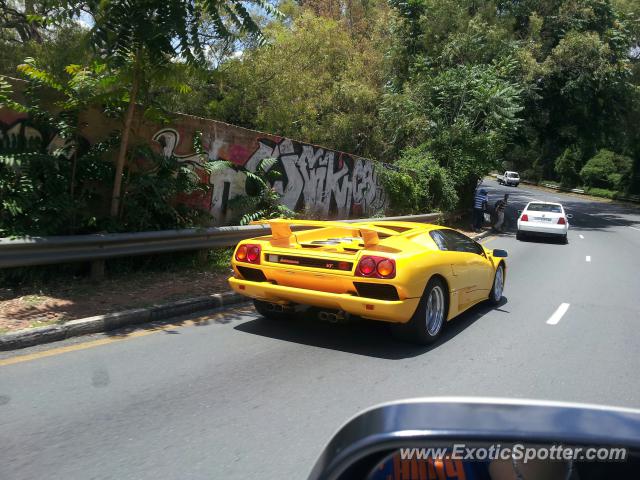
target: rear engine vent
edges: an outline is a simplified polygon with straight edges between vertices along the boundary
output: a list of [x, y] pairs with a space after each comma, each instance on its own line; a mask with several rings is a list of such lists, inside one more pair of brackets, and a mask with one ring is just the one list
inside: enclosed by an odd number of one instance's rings
[[266, 282], [267, 280], [264, 274], [260, 269], [250, 268], [242, 266], [236, 266], [239, 272], [243, 278], [249, 281], [260, 282]]
[[379, 284], [359, 282], [353, 282], [359, 296], [363, 297], [376, 299], [380, 300], [395, 301], [399, 300], [398, 292], [394, 286], [386, 284]]

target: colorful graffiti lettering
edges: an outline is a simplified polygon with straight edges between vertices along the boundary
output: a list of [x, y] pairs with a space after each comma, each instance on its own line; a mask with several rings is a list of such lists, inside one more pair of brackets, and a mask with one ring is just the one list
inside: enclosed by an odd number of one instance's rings
[[[281, 195], [283, 204], [293, 210], [322, 218], [343, 218], [369, 216], [385, 208], [387, 200], [373, 162], [362, 158], [285, 138], [252, 131], [214, 121], [197, 121], [189, 117], [177, 118], [176, 127], [146, 130], [143, 137], [150, 138], [163, 155], [176, 157], [181, 161], [194, 166], [203, 182], [209, 183], [212, 187], [207, 194], [182, 200], [208, 210], [213, 216], [215, 224], [228, 224], [235, 215], [229, 208], [230, 200], [246, 194], [246, 176], [243, 170], [255, 172], [263, 159], [272, 158], [278, 160], [269, 166], [282, 174], [271, 186]], [[24, 114], [3, 109], [0, 113], [0, 149], [44, 148], [48, 151], [67, 156], [73, 153], [76, 146], [61, 138], [56, 132], [40, 131], [32, 126]], [[226, 168], [211, 175], [199, 166], [206, 160], [228, 160], [242, 169]], [[195, 131], [199, 126], [203, 127], [202, 144], [206, 154], [195, 154], [191, 142]], [[85, 148], [89, 143], [83, 138], [78, 148]], [[92, 134], [99, 139], [101, 134]]]
[[[384, 208], [387, 200], [384, 190], [378, 180], [373, 162], [361, 158], [284, 138], [273, 137], [269, 138], [261, 137], [254, 140], [257, 144], [252, 151], [244, 145], [226, 142], [215, 130], [203, 136], [203, 146], [207, 152], [206, 158], [210, 160], [224, 159], [244, 167], [248, 171], [255, 172], [261, 161], [266, 158], [274, 158], [278, 161], [270, 168], [279, 169], [283, 178], [274, 182], [273, 187], [282, 197], [283, 204], [295, 211], [302, 211], [325, 218], [331, 217], [344, 218], [371, 214]], [[208, 178], [213, 190], [208, 208], [219, 223], [223, 223], [229, 214], [226, 210], [228, 200], [245, 194], [245, 176], [240, 172], [230, 168]], [[177, 154], [181, 139], [178, 130], [165, 128], [153, 134], [153, 140], [159, 142], [165, 155], [174, 155], [185, 162], [197, 164], [205, 159], [195, 154]]]

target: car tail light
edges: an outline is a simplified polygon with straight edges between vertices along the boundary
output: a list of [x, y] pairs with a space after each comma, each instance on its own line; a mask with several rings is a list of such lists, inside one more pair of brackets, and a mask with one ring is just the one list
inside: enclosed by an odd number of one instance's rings
[[244, 262], [254, 264], [260, 264], [260, 259], [261, 249], [260, 245], [248, 244], [244, 244], [239, 246], [237, 250], [236, 249], [235, 259], [240, 262]]
[[358, 265], [357, 272], [358, 273], [363, 276], [370, 276], [375, 272], [376, 268], [376, 263], [373, 257], [365, 257], [360, 260]]
[[523, 214], [521, 217], [521, 221], [527, 222], [529, 221], [528, 218], [527, 214]]
[[563, 225], [567, 224], [566, 223], [566, 221], [564, 217], [561, 217], [559, 218], [557, 223]]
[[371, 256], [365, 256], [360, 259], [355, 272], [356, 276], [375, 278], [394, 278], [396, 273], [395, 260], [383, 257]]
[[385, 259], [378, 262], [376, 269], [378, 274], [382, 277], [386, 278], [394, 272], [395, 268], [395, 263], [388, 259]]
[[236, 251], [236, 253], [235, 257], [237, 261], [246, 261], [247, 255], [247, 246], [245, 245], [240, 245]]

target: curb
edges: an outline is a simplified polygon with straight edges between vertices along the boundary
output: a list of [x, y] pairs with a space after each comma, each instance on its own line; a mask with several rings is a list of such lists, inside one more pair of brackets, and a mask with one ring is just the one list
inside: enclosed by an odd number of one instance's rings
[[142, 308], [73, 320], [62, 324], [22, 330], [0, 335], [0, 351], [13, 350], [58, 341], [77, 336], [104, 332], [131, 325], [166, 319], [177, 316], [221, 307], [246, 302], [248, 298], [230, 291], [220, 294], [215, 294], [158, 305], [146, 308]]
[[486, 237], [493, 233], [492, 230], [488, 230], [484, 231], [469, 238], [471, 238], [477, 241]]

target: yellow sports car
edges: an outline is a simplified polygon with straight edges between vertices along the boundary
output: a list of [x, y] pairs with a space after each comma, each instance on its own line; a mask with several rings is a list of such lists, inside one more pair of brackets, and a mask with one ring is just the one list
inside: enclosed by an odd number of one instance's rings
[[[288, 316], [292, 312], [309, 309], [323, 319], [337, 321], [352, 316], [393, 323], [394, 332], [404, 339], [426, 344], [436, 341], [444, 324], [472, 306], [486, 299], [497, 305], [502, 297], [505, 279], [507, 253], [502, 250], [489, 250], [458, 231], [437, 225], [388, 221], [353, 223], [277, 219], [268, 221], [272, 234], [240, 242], [235, 249], [232, 261], [234, 276], [228, 279], [231, 287], [240, 294], [253, 298], [256, 310], [266, 318], [274, 319]], [[293, 225], [307, 229], [292, 232]]]

